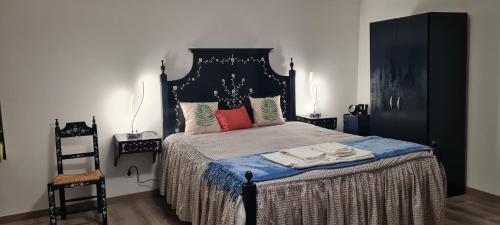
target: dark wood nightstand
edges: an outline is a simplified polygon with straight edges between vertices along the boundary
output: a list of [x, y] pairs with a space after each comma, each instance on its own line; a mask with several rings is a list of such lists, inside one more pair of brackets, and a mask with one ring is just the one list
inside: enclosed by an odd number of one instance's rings
[[344, 128], [343, 132], [362, 136], [366, 136], [370, 135], [370, 116], [368, 115], [356, 115], [344, 114], [343, 118], [344, 120]]
[[303, 122], [315, 125], [321, 127], [334, 130], [337, 128], [337, 119], [336, 117], [322, 116], [318, 118], [315, 118], [307, 116], [297, 116], [297, 121]]
[[118, 159], [122, 154], [128, 154], [149, 152], [153, 152], [153, 163], [155, 162], [157, 154], [161, 152], [161, 143], [162, 139], [161, 136], [156, 133], [152, 132], [144, 132], [140, 138], [128, 138], [127, 134], [115, 134], [114, 137], [115, 146], [114, 155], [114, 165], [116, 168]]

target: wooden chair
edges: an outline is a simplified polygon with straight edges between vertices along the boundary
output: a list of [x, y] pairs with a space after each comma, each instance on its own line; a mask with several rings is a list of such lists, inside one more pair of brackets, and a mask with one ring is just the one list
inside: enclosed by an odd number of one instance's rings
[[[93, 122], [92, 127], [88, 127], [85, 122], [78, 122], [66, 123], [66, 126], [62, 129], [60, 129], [58, 120], [56, 118], [55, 137], [58, 175], [48, 184], [49, 214], [50, 218], [50, 224], [54, 225], [57, 224], [57, 216], [60, 215], [62, 219], [66, 219], [66, 214], [75, 213], [86, 211], [95, 210], [102, 215], [102, 224], [107, 225], [106, 195], [105, 186], [105, 177], [100, 171], [98, 144], [97, 127], [95, 121], [95, 117], [93, 117]], [[63, 155], [61, 147], [61, 138], [81, 137], [79, 136], [93, 136], [93, 152], [89, 152]], [[70, 159], [81, 158], [83, 157], [94, 157], [95, 170], [90, 172], [77, 174], [63, 174], [63, 160]], [[96, 185], [97, 195], [71, 199], [65, 199], [65, 189], [70, 188], [78, 188], [89, 185]], [[73, 202], [91, 199], [97, 198], [97, 208], [94, 207], [72, 211], [66, 211], [66, 202]], [[55, 196], [54, 191], [59, 190], [60, 202], [60, 206], [59, 210], [56, 209]]]

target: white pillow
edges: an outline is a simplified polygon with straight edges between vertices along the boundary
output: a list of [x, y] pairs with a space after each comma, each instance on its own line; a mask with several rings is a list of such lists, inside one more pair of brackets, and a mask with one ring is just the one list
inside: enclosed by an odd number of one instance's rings
[[185, 120], [185, 134], [198, 134], [220, 132], [221, 130], [220, 125], [215, 115], [215, 112], [218, 108], [218, 102], [195, 102], [191, 103], [185, 102], [180, 103]]
[[276, 97], [256, 98], [249, 97], [251, 105], [253, 111], [254, 123], [257, 126], [262, 126], [277, 125], [284, 124], [285, 122], [281, 108], [280, 100], [280, 96], [274, 96]]

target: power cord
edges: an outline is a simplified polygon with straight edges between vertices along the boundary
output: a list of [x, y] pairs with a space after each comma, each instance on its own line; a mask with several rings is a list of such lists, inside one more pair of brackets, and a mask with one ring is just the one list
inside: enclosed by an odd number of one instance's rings
[[137, 167], [134, 165], [133, 165], [129, 167], [127, 174], [129, 176], [131, 176], [132, 172], [133, 171], [131, 171], [134, 167], [136, 171], [137, 181], [137, 183], [142, 184], [150, 181], [157, 182], [159, 181], [155, 179], [149, 179], [144, 181], [140, 181], [139, 175], [139, 171]]

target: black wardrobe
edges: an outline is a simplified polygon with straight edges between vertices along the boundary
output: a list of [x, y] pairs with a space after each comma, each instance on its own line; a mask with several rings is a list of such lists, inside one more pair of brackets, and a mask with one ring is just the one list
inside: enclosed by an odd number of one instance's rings
[[466, 100], [468, 25], [468, 15], [464, 13], [426, 13], [413, 16], [371, 23], [370, 28], [371, 106], [371, 133], [375, 135], [409, 141], [438, 147], [440, 151], [439, 156], [445, 167], [448, 183], [448, 196], [465, 193], [466, 121]]

